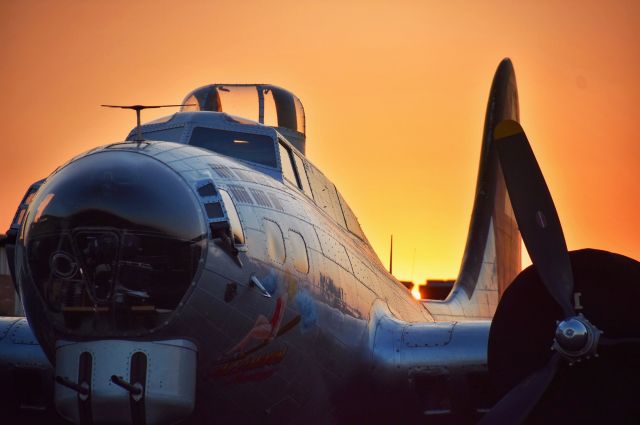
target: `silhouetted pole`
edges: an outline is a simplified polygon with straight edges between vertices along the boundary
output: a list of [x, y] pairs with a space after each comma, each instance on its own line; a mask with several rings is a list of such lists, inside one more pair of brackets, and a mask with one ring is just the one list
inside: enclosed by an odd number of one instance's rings
[[390, 247], [390, 251], [389, 268], [389, 273], [392, 274], [393, 258], [393, 235], [391, 235]]

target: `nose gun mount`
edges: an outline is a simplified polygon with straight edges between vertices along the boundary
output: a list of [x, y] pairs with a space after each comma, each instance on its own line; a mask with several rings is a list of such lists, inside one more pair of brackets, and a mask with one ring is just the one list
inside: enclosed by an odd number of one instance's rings
[[[132, 415], [143, 420], [135, 423], [157, 424], [177, 422], [187, 418], [194, 408], [197, 361], [197, 346], [188, 340], [139, 341], [121, 340], [100, 340], [85, 342], [59, 341], [56, 351], [56, 382], [55, 401], [58, 412], [64, 417], [76, 423], [131, 423]], [[76, 375], [79, 383], [75, 382]]]

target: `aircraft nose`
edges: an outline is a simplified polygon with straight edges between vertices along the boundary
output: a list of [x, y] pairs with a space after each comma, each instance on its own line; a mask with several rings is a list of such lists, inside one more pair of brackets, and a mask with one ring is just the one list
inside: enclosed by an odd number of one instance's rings
[[93, 226], [109, 226], [123, 229], [148, 231], [187, 240], [191, 240], [206, 233], [200, 207], [186, 184], [176, 173], [163, 163], [145, 155], [129, 151], [113, 151], [100, 152], [83, 157], [69, 164], [49, 178], [33, 204], [31, 225], [27, 231], [31, 232], [37, 228], [45, 227], [49, 230]]
[[47, 180], [30, 207], [24, 230], [26, 271], [18, 284], [38, 290], [46, 308], [56, 324], [73, 333], [92, 335], [124, 335], [145, 333], [163, 323], [178, 305], [192, 282], [205, 249], [207, 230], [202, 208], [184, 180], [164, 163], [140, 153], [113, 149], [88, 155], [66, 165]]

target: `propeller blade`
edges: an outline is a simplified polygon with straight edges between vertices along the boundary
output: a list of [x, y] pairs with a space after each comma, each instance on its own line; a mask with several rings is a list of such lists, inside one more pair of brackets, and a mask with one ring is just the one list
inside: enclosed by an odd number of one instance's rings
[[538, 370], [530, 375], [507, 393], [481, 420], [477, 425], [493, 425], [502, 424], [517, 425], [523, 422], [539, 401], [553, 379], [558, 369], [561, 357], [558, 353], [555, 353], [544, 367]]
[[516, 121], [506, 120], [499, 123], [494, 130], [494, 137], [508, 192], [522, 237], [530, 257], [542, 281], [550, 294], [562, 308], [565, 318], [574, 316], [575, 312], [571, 301], [574, 287], [573, 275], [565, 241], [556, 209], [541, 171], [522, 128]]
[[599, 346], [609, 347], [613, 347], [621, 345], [640, 345], [640, 338], [636, 337], [627, 337], [613, 338], [602, 336], [600, 336], [599, 341]]

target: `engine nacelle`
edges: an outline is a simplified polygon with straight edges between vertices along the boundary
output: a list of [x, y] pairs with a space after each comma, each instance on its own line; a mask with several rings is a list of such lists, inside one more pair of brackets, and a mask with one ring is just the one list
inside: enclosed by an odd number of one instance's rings
[[[637, 384], [640, 380], [640, 347], [635, 343], [612, 346], [599, 345], [597, 357], [585, 355], [582, 361], [576, 360], [572, 365], [567, 361], [561, 363], [555, 378], [527, 420], [528, 424], [548, 423], [551, 417], [554, 422], [567, 424], [602, 423], [640, 423], [640, 409], [637, 402]], [[491, 326], [488, 350], [488, 366], [498, 399], [548, 362], [554, 354], [552, 347], [558, 322], [563, 320], [562, 311], [540, 280], [535, 267], [531, 266], [519, 274], [503, 295]], [[640, 334], [640, 317], [637, 313], [637, 301], [640, 297], [640, 263], [628, 257], [600, 250], [586, 249], [569, 252], [575, 282], [573, 302], [577, 314], [584, 313], [590, 322], [608, 338], [637, 338]]]

